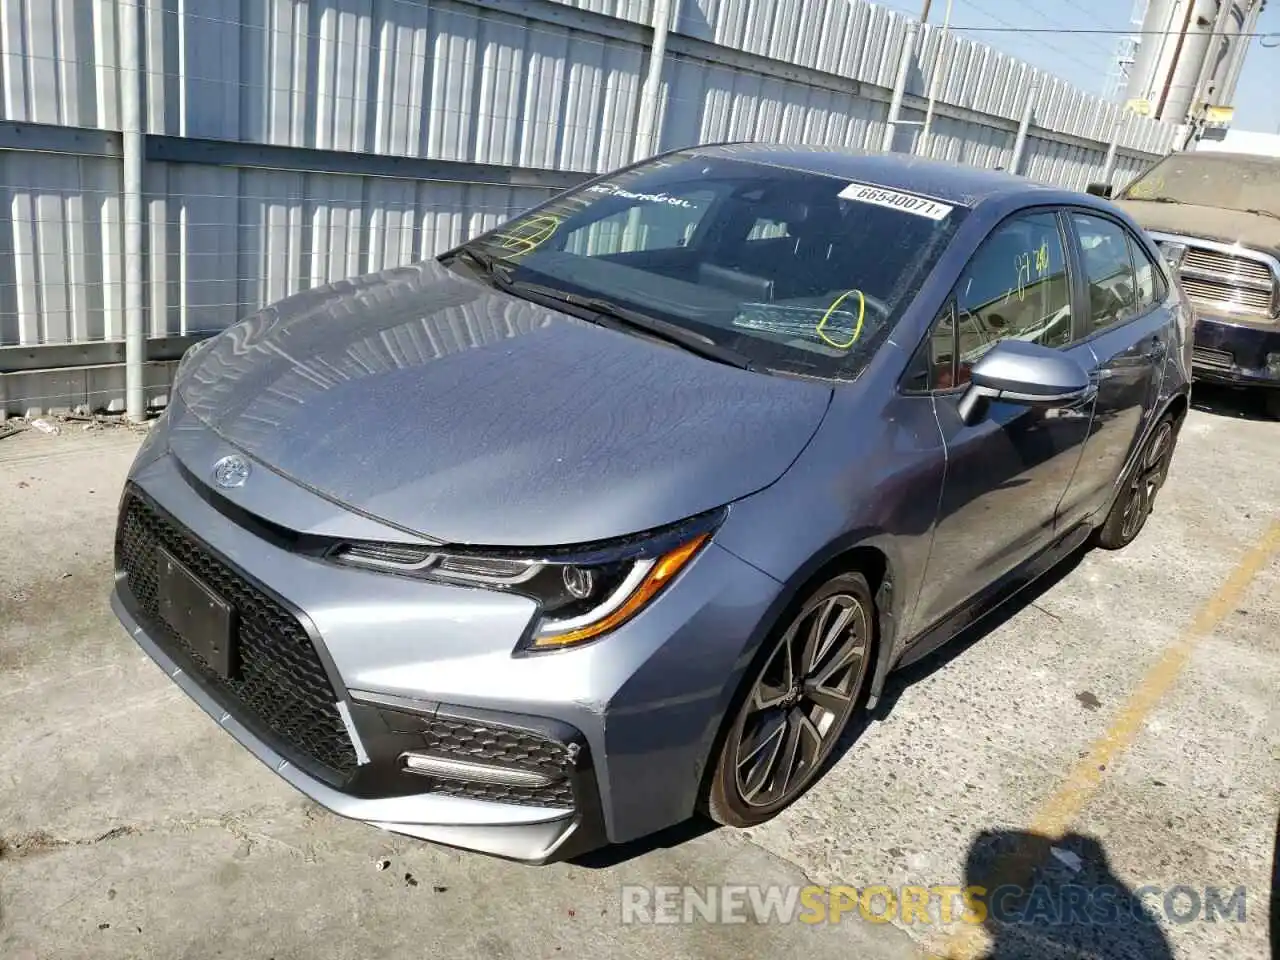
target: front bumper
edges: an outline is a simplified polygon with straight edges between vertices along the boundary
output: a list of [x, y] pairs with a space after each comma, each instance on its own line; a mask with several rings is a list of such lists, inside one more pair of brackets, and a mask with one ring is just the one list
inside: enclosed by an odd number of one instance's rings
[[1197, 312], [1192, 360], [1194, 377], [1202, 380], [1237, 386], [1280, 387], [1280, 326], [1280, 322], [1270, 324], [1250, 323]]
[[[292, 551], [238, 522], [169, 450], [150, 447], [133, 470], [128, 491], [171, 522], [219, 567], [201, 570], [241, 603], [264, 597], [275, 605], [274, 622], [290, 619], [299, 626], [278, 634], [303, 651], [314, 647], [316, 663], [299, 665], [285, 643], [258, 638], [252, 656], [268, 657], [265, 670], [300, 669], [310, 677], [310, 700], [300, 705], [254, 690], [232, 689], [171, 635], [149, 606], [149, 581], [118, 572], [112, 607], [132, 637], [222, 727], [294, 787], [339, 815], [427, 840], [533, 863], [561, 860], [609, 842], [624, 842], [678, 822], [691, 815], [712, 740], [779, 584], [713, 544], [639, 617], [609, 637], [576, 650], [513, 657], [516, 641], [530, 622], [534, 607], [522, 598], [341, 568]], [[551, 783], [537, 790], [483, 789], [404, 771], [400, 757], [423, 746], [429, 753], [542, 772]], [[221, 452], [213, 442], [203, 458], [210, 464]]]
[[305, 771], [228, 710], [201, 680], [199, 671], [184, 667], [160, 646], [136, 618], [136, 606], [126, 584], [118, 583], [112, 597], [112, 609], [136, 642], [174, 682], [233, 737], [292, 786], [337, 815], [364, 821], [382, 829], [431, 841], [531, 863], [544, 863], [569, 857], [607, 842], [600, 819], [594, 780], [587, 765], [578, 772], [576, 781], [586, 801], [581, 812], [494, 803], [470, 802], [432, 793], [360, 797], [341, 791]]

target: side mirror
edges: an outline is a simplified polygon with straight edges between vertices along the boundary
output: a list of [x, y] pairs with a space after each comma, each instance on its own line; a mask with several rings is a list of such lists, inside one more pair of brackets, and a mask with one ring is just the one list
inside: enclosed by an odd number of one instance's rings
[[1026, 341], [1004, 340], [994, 345], [971, 369], [969, 388], [961, 400], [958, 410], [964, 422], [972, 426], [985, 416], [990, 401], [996, 400], [1045, 409], [1079, 406], [1092, 402], [1097, 390], [1088, 372], [1066, 353]]
[[1088, 184], [1086, 191], [1088, 194], [1108, 199], [1112, 197], [1114, 193], [1114, 188], [1109, 184], [1095, 182]]

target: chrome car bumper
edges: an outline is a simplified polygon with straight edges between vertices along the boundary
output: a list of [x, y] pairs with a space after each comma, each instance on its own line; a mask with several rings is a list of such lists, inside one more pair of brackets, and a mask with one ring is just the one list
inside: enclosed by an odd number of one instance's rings
[[[131, 474], [122, 502], [113, 608], [129, 634], [162, 669], [231, 735], [294, 787], [332, 811], [394, 832], [536, 864], [563, 859], [610, 842], [624, 842], [680, 822], [694, 811], [702, 772], [721, 719], [781, 587], [777, 582], [713, 543], [640, 616], [605, 638], [578, 649], [527, 656], [513, 652], [536, 611], [530, 600], [480, 589], [448, 586], [337, 566], [262, 536], [186, 468], [162, 435], [149, 438]], [[157, 617], [150, 570], [130, 578], [128, 550], [155, 556], [158, 545], [128, 545], [131, 497], [190, 539], [173, 550], [238, 603], [271, 603], [269, 618], [310, 662], [305, 703], [270, 689], [298, 658], [255, 627], [257, 673], [237, 689]], [[426, 776], [406, 769], [405, 754], [428, 754]], [[200, 458], [211, 465], [225, 450], [209, 436]], [[489, 778], [497, 768], [498, 786], [471, 781], [468, 768]], [[314, 495], [295, 487], [297, 502]]]

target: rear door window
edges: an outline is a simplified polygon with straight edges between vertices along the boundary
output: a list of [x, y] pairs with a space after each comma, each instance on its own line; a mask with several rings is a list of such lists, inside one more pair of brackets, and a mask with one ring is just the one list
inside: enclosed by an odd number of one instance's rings
[[1135, 314], [1139, 315], [1144, 314], [1163, 301], [1165, 293], [1159, 268], [1132, 234], [1127, 234], [1130, 250], [1130, 254], [1135, 270]]
[[1107, 218], [1073, 212], [1072, 218], [1082, 251], [1085, 276], [1088, 287], [1088, 313], [1086, 317], [1086, 335], [1134, 317], [1138, 309], [1137, 285], [1126, 231], [1117, 223]]

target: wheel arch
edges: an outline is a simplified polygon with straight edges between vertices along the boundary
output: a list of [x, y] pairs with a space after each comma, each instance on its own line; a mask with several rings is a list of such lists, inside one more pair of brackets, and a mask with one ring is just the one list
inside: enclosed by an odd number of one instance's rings
[[882, 689], [895, 636], [895, 626], [900, 615], [899, 592], [894, 588], [896, 571], [901, 566], [886, 536], [878, 531], [862, 530], [838, 538], [813, 555], [787, 579], [752, 636], [732, 677], [727, 680], [716, 724], [710, 731], [701, 755], [699, 798], [705, 797], [710, 778], [714, 772], [713, 759], [719, 750], [746, 686], [745, 679], [752, 676], [765, 647], [765, 642], [792, 611], [819, 584], [841, 573], [857, 570], [867, 578], [877, 613], [873, 642], [874, 669], [871, 676], [868, 705], [873, 706]]
[[1169, 415], [1173, 417], [1176, 429], [1180, 428], [1190, 409], [1190, 388], [1185, 388], [1177, 392], [1166, 404], [1160, 416]]

